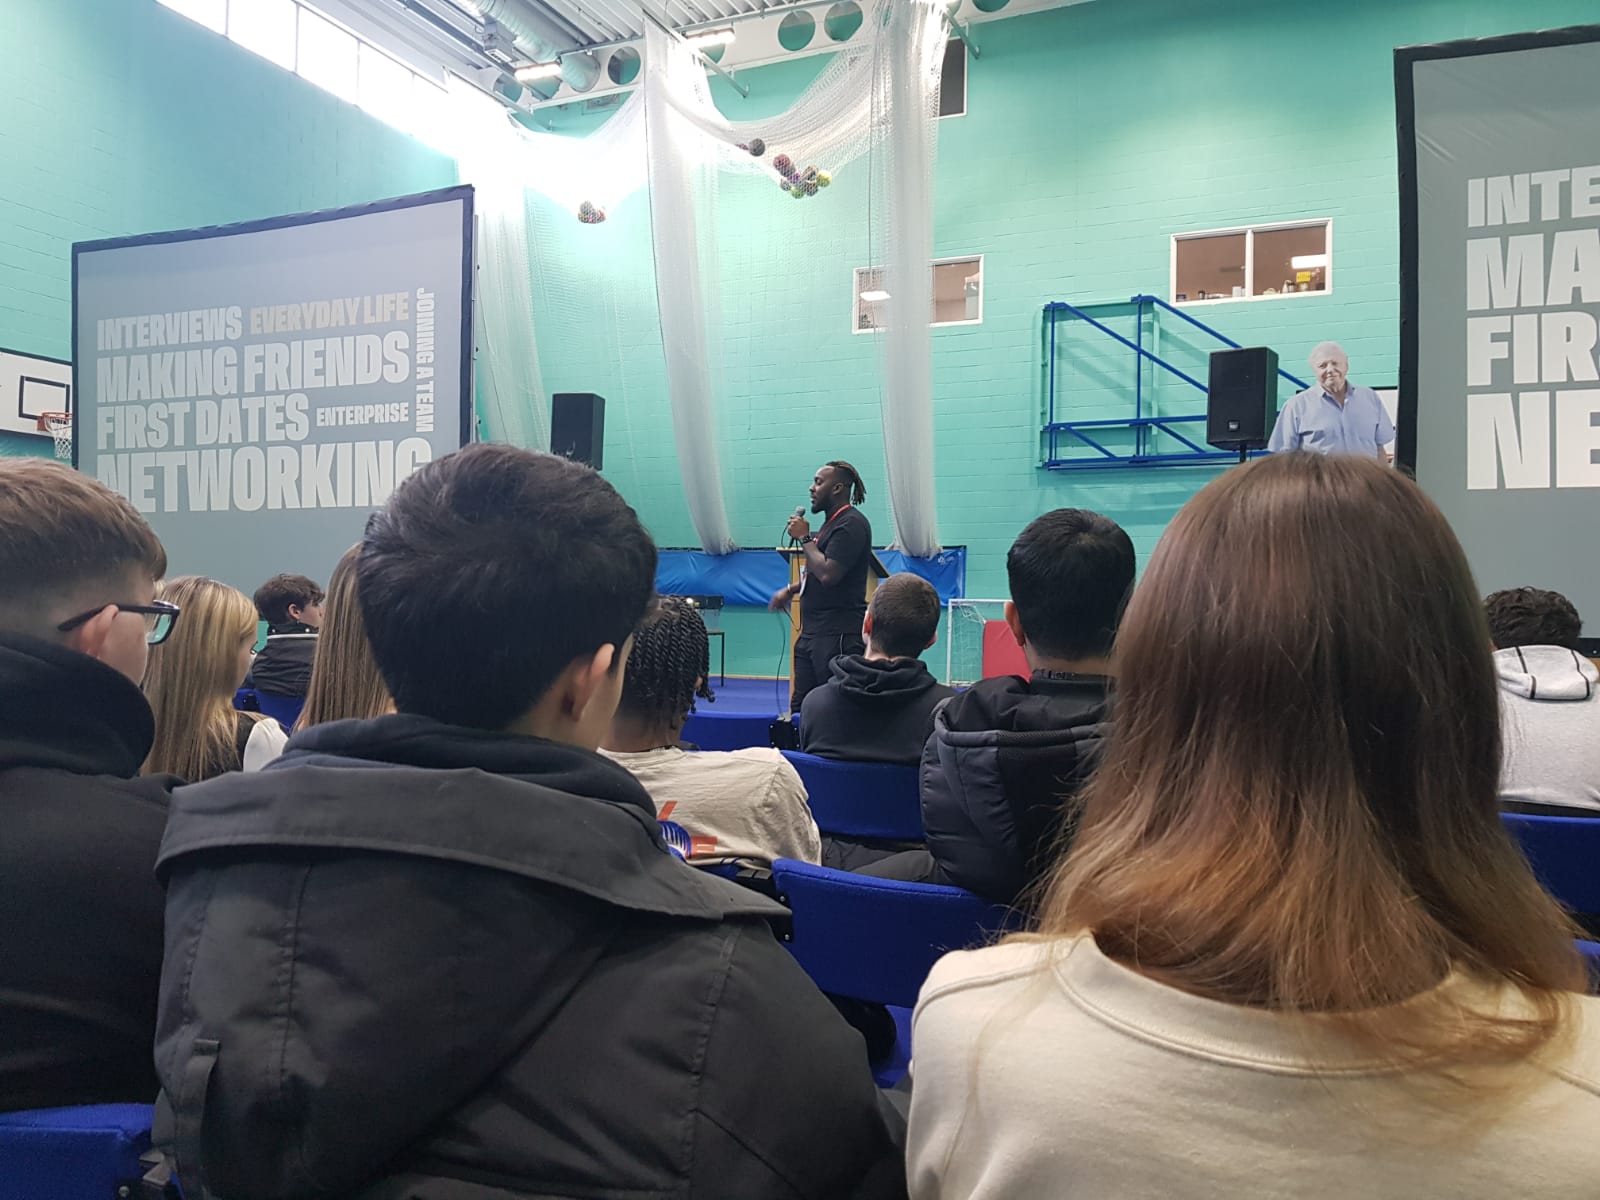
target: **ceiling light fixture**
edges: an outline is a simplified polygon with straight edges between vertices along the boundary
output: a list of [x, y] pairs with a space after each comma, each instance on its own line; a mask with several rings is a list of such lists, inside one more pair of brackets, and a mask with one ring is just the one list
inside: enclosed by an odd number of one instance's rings
[[514, 73], [515, 79], [522, 84], [557, 77], [562, 73], [562, 66], [558, 61], [549, 63], [537, 63], [517, 68]]
[[697, 49], [719, 44], [726, 45], [735, 42], [735, 30], [730, 26], [684, 34], [684, 40]]
[[1328, 266], [1329, 256], [1325, 253], [1292, 256], [1290, 260], [1291, 269], [1298, 270], [1306, 270]]
[[868, 303], [875, 303], [885, 301], [891, 298], [889, 292], [882, 290], [868, 290], [860, 293], [860, 299]]

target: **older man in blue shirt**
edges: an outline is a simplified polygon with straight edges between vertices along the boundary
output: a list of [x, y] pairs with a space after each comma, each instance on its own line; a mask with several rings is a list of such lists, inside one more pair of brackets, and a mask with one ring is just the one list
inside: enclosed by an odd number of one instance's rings
[[1397, 435], [1376, 391], [1347, 383], [1348, 359], [1342, 348], [1335, 342], [1322, 342], [1312, 351], [1309, 360], [1319, 383], [1293, 396], [1281, 410], [1268, 443], [1271, 452], [1301, 449], [1324, 454], [1350, 454], [1389, 459], [1384, 447]]

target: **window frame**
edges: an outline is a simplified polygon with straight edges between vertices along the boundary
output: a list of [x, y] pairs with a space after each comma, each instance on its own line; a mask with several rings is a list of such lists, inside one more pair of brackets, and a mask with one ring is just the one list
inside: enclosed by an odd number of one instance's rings
[[[935, 321], [930, 318], [929, 327], [933, 329], [981, 325], [984, 319], [984, 309], [986, 293], [984, 253], [976, 253], [932, 258], [929, 263], [930, 282], [933, 270], [939, 266], [957, 263], [976, 263], [979, 282], [978, 317], [952, 321]], [[850, 274], [851, 288], [849, 311], [852, 335], [874, 334], [883, 332], [883, 327], [859, 328], [858, 323], [861, 284], [859, 279], [863, 273], [882, 269], [871, 264], [853, 268]]]
[[[1168, 300], [1174, 306], [1188, 307], [1261, 301], [1293, 300], [1331, 295], [1334, 290], [1334, 218], [1328, 217], [1251, 224], [1170, 234]], [[1325, 231], [1326, 276], [1327, 286], [1317, 291], [1258, 294], [1200, 299], [1177, 300], [1178, 248], [1179, 242], [1219, 236], [1245, 234], [1244, 278], [1250, 288], [1254, 283], [1254, 237], [1255, 233], [1322, 227]]]

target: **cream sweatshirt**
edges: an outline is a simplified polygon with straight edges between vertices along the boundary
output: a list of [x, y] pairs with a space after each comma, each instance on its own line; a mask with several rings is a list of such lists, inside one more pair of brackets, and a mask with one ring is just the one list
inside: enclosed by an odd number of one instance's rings
[[[1575, 1036], [1556, 1062], [1526, 1068], [1528, 1086], [1515, 1101], [1486, 1104], [1468, 1113], [1431, 1108], [1361, 1050], [1281, 1015], [1203, 999], [1159, 984], [1104, 957], [1089, 936], [1053, 944], [1013, 944], [948, 955], [938, 963], [923, 989], [914, 1020], [908, 1175], [912, 1200], [1036, 1200], [1081, 1197], [1097, 1200], [1240, 1200], [1252, 1197], [1292, 1197], [1296, 1200], [1512, 1200], [1593, 1200], [1600, 1195], [1600, 998], [1573, 997]], [[1456, 978], [1442, 986], [1477, 986]]]

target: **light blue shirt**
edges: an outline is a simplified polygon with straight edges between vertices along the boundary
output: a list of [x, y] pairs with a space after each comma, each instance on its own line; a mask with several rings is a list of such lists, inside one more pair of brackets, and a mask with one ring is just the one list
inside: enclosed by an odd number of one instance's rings
[[1377, 457], [1385, 445], [1395, 440], [1396, 433], [1377, 393], [1373, 389], [1346, 383], [1346, 403], [1342, 406], [1318, 384], [1290, 398], [1279, 414], [1268, 444], [1269, 452], [1301, 449], [1324, 454], [1348, 454]]

